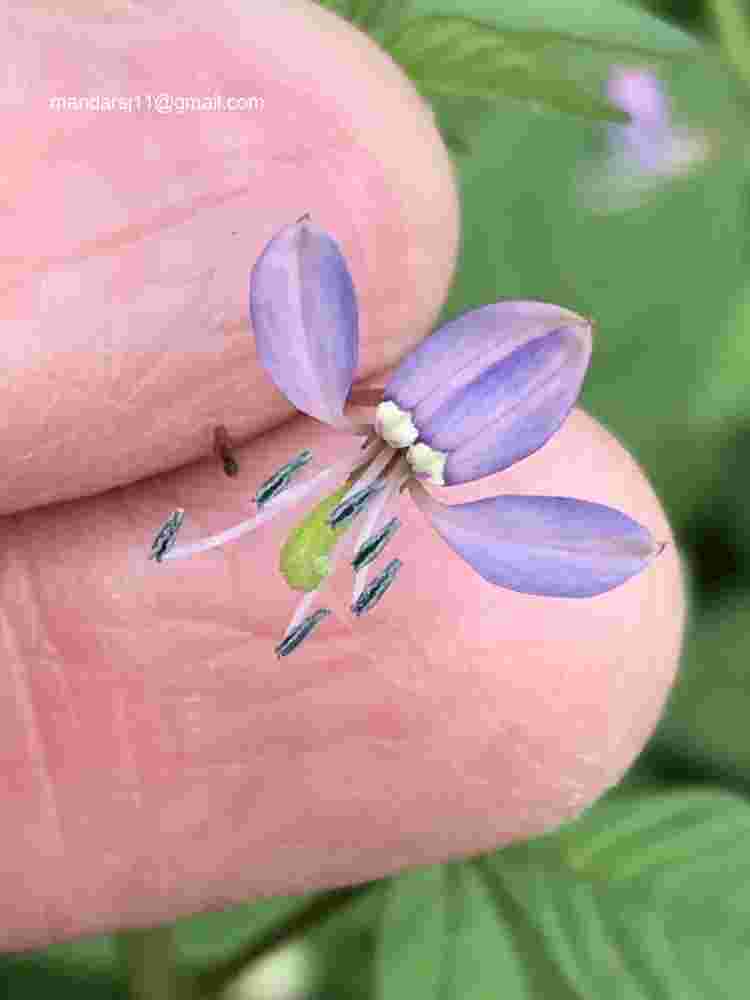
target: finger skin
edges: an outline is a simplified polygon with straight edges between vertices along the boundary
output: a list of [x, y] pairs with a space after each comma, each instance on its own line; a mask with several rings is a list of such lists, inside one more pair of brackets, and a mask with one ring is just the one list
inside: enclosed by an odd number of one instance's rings
[[[146, 558], [152, 536], [168, 511], [186, 508], [185, 539], [228, 526], [250, 509], [253, 488], [289, 456], [309, 445], [321, 463], [341, 451], [343, 437], [309, 419], [300, 416], [239, 449], [240, 475], [230, 481], [211, 460], [106, 494], [14, 516], [4, 523], [0, 593], [3, 670], [0, 674], [0, 770], [7, 802], [0, 840], [0, 924], [4, 948], [22, 948], [85, 932], [150, 923], [271, 893], [291, 893], [369, 879], [400, 868], [471, 853], [544, 831], [573, 816], [620, 777], [653, 729], [675, 670], [684, 615], [679, 563], [673, 543], [646, 571], [610, 593], [585, 600], [535, 598], [488, 585], [449, 549], [404, 495], [398, 503], [403, 525], [388, 551], [405, 563], [397, 582], [373, 612], [356, 621], [348, 612], [352, 575], [346, 564], [331, 578], [330, 616], [304, 646], [282, 662], [273, 653], [295, 604], [277, 570], [278, 549], [295, 518], [185, 562], [154, 563]], [[620, 507], [666, 541], [670, 533], [660, 506], [632, 458], [592, 418], [576, 411], [548, 445], [509, 471], [449, 492], [462, 499], [505, 491], [571, 495]]]
[[[458, 207], [452, 167], [427, 106], [395, 64], [367, 37], [315, 4], [292, 0], [257, 5], [243, 0], [155, 0], [141, 2], [13, 2], [0, 27], [0, 119], [5, 137], [0, 193], [5, 251], [0, 260], [0, 428], [4, 474], [0, 513], [95, 493], [183, 464], [211, 451], [214, 427], [224, 423], [235, 439], [244, 440], [293, 413], [258, 364], [247, 320], [249, 270], [272, 234], [307, 211], [340, 242], [355, 280], [361, 315], [360, 378], [392, 364], [428, 331], [446, 294], [458, 246]], [[263, 109], [158, 113], [144, 103], [160, 95], [263, 99]], [[49, 98], [81, 96], [141, 100], [131, 111], [53, 110]], [[82, 427], [89, 430], [86, 448], [81, 450]]]

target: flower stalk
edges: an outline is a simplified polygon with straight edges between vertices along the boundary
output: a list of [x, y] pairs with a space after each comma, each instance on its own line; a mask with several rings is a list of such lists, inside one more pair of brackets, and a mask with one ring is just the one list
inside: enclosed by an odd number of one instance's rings
[[180, 993], [175, 958], [173, 925], [167, 925], [153, 928], [122, 931], [115, 936], [118, 954], [126, 972], [128, 984], [128, 994], [131, 1000], [178, 1000]]

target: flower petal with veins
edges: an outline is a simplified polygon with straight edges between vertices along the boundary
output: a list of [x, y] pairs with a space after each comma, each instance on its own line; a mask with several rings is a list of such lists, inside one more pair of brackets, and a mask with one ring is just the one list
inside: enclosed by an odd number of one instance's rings
[[431, 334], [401, 363], [384, 389], [384, 396], [411, 413], [420, 434], [420, 440], [436, 450], [449, 453], [444, 475], [446, 486], [471, 481], [507, 467], [541, 447], [561, 425], [578, 396], [591, 355], [591, 330], [588, 321], [572, 312], [543, 302], [500, 302], [468, 312]]
[[450, 506], [438, 503], [421, 487], [412, 490], [415, 501], [445, 541], [482, 576], [491, 583], [519, 592], [544, 596], [583, 598], [603, 593], [618, 586], [642, 570], [663, 547], [656, 543], [648, 530], [622, 512], [601, 504], [565, 497], [506, 495]]
[[338, 244], [325, 232], [305, 218], [284, 228], [269, 242], [253, 268], [250, 281], [250, 315], [260, 361], [278, 388], [297, 409], [334, 426], [348, 427], [343, 411], [358, 361], [358, 313], [352, 279]]

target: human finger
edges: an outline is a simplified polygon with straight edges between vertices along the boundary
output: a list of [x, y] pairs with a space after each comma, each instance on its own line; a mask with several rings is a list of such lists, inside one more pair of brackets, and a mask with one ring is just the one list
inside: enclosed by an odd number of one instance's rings
[[143, 4], [67, 0], [14, 5], [0, 29], [12, 100], [2, 111], [5, 136], [2, 200], [13, 209], [3, 217], [3, 241], [10, 250], [0, 261], [4, 486], [0, 513], [93, 494], [210, 454], [215, 426], [226, 425], [232, 437], [245, 440], [293, 413], [259, 366], [247, 320], [248, 272], [270, 236], [307, 211], [341, 243], [358, 291], [360, 324], [360, 378], [391, 364], [426, 334], [444, 299], [456, 256], [459, 215], [452, 167], [427, 105], [389, 57], [364, 35], [312, 2], [295, 0], [263, 5], [234, 0], [174, 3], [164, 0]]
[[[240, 448], [240, 476], [227, 480], [212, 462], [199, 463], [107, 494], [14, 516], [5, 523], [0, 605], [3, 610], [2, 769], [7, 782], [0, 917], [7, 948], [38, 945], [51, 939], [130, 925], [143, 925], [265, 894], [290, 893], [365, 880], [405, 867], [471, 853], [546, 830], [574, 815], [617, 779], [640, 749], [659, 715], [677, 663], [684, 610], [678, 558], [672, 544], [642, 573], [611, 592], [586, 600], [538, 598], [492, 587], [447, 547], [405, 496], [400, 501], [401, 529], [391, 545], [404, 565], [397, 582], [376, 609], [357, 620], [350, 615], [351, 572], [333, 574], [326, 600], [333, 613], [295, 654], [279, 662], [274, 652], [295, 600], [278, 571], [278, 551], [296, 515], [217, 550], [158, 565], [146, 557], [153, 532], [169, 509], [186, 509], [185, 531], [206, 534], [237, 521], [258, 483], [287, 457], [308, 446], [324, 464], [342, 450], [342, 437], [300, 416]], [[451, 491], [459, 500], [505, 491], [577, 496], [622, 508], [664, 541], [670, 538], [665, 516], [636, 463], [595, 421], [576, 410], [549, 444], [506, 472]]]

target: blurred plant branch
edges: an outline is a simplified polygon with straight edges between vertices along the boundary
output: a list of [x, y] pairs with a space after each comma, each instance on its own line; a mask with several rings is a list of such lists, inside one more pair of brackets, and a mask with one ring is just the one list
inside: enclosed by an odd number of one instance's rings
[[750, 14], [745, 5], [735, 0], [712, 0], [712, 6], [721, 44], [728, 61], [744, 84], [750, 89]]
[[336, 890], [322, 894], [307, 906], [296, 912], [283, 923], [271, 927], [255, 939], [241, 946], [235, 953], [196, 977], [197, 996], [206, 1000], [220, 996], [223, 990], [252, 963], [292, 940], [321, 925], [330, 918], [341, 912], [378, 886], [381, 882], [372, 882], [357, 886]]

